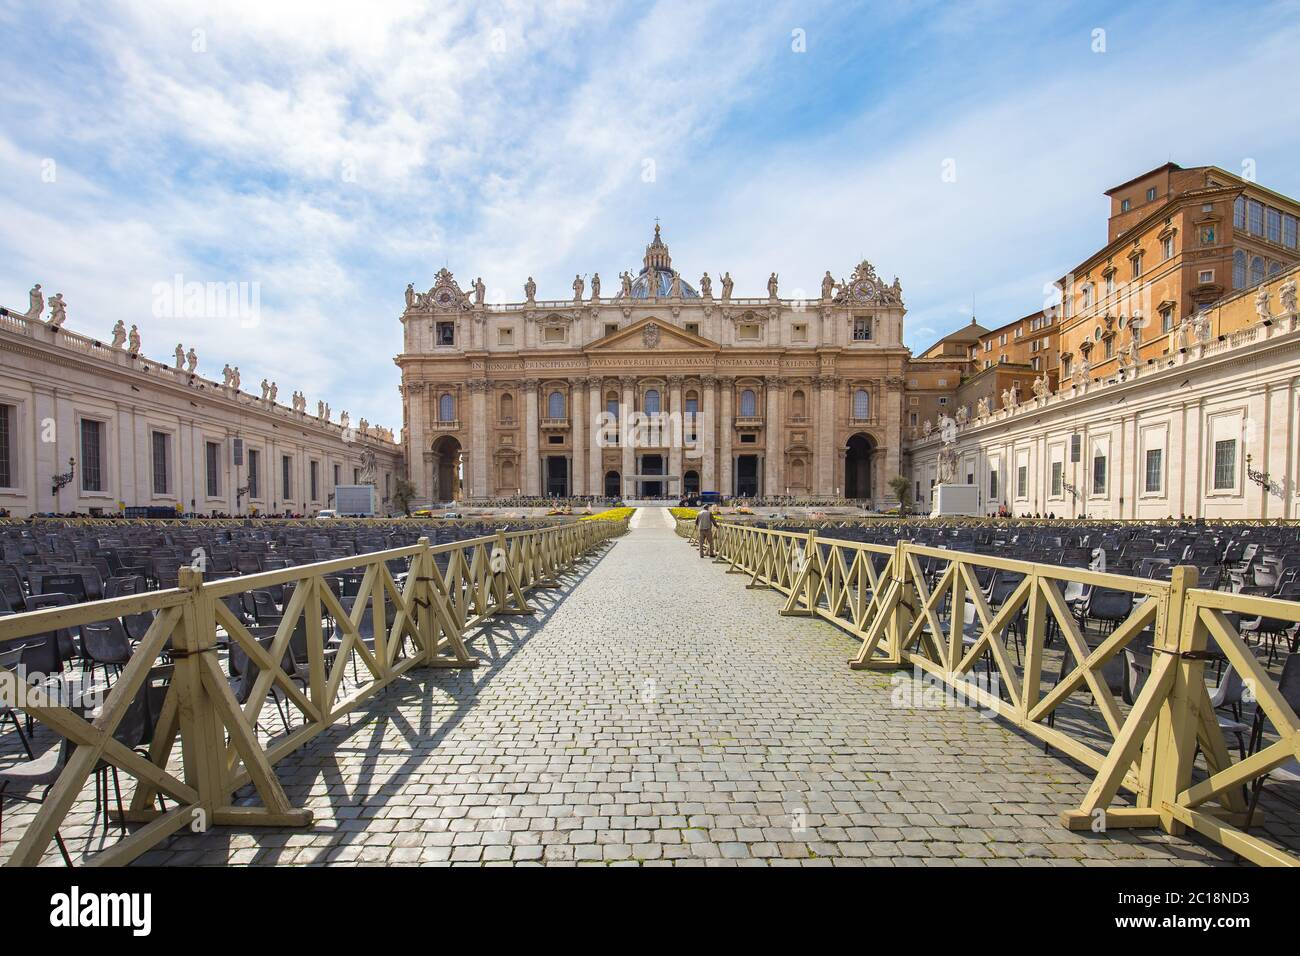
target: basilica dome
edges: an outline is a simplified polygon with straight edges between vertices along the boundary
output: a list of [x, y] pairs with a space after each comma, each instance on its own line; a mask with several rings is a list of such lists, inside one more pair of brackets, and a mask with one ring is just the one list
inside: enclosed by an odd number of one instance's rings
[[[633, 280], [631, 292], [632, 298], [642, 299], [654, 297], [668, 298], [672, 291], [673, 270], [657, 267], [653, 269], [643, 268], [637, 278]], [[695, 288], [683, 279], [681, 283], [681, 294], [683, 298], [700, 298], [699, 293]]]
[[[646, 249], [643, 268], [631, 284], [631, 297], [636, 299], [669, 298], [672, 294], [674, 272], [668, 248], [662, 239], [659, 225], [656, 224], [653, 239]], [[682, 278], [681, 283], [681, 298], [700, 298], [698, 291]]]

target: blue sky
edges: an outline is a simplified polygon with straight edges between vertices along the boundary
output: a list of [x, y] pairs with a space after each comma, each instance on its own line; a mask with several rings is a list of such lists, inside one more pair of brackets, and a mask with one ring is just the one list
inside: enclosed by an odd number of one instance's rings
[[[1106, 189], [1168, 160], [1238, 171], [1251, 160], [1261, 184], [1300, 196], [1300, 101], [1293, 93], [1300, 42], [1300, 4], [828, 3], [386, 2], [0, 3], [0, 24], [11, 58], [0, 100], [0, 303], [23, 310], [33, 281], [66, 297], [69, 327], [105, 339], [117, 318], [140, 325], [147, 354], [167, 359], [178, 340], [197, 348], [206, 375], [238, 363], [246, 388], [265, 376], [359, 419], [400, 426], [396, 355], [405, 284], [427, 289], [444, 264], [465, 284], [482, 274], [492, 301], [518, 300], [531, 274], [542, 298], [569, 296], [573, 274], [600, 272], [607, 288], [639, 261], [656, 215], [685, 278], [731, 271], [738, 295], [763, 293], [767, 273], [778, 271], [783, 294], [816, 289], [825, 269], [844, 277], [863, 256], [904, 285], [907, 343], [917, 350], [976, 315], [990, 327], [1040, 308], [1045, 286], [1105, 241]], [[154, 316], [156, 284], [185, 281], [260, 283], [260, 319]]]

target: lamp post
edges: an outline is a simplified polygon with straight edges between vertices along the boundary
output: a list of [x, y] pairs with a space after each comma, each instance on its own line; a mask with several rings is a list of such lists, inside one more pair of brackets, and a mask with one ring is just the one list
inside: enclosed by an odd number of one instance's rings
[[52, 493], [56, 498], [60, 490], [71, 482], [75, 474], [75, 458], [69, 457], [69, 472], [54, 475], [52, 481]]

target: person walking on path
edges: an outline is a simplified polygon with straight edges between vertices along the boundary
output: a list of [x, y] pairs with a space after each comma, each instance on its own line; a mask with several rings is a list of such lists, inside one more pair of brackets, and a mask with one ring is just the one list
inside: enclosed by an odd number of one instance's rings
[[710, 558], [716, 556], [716, 550], [714, 540], [714, 517], [711, 506], [704, 506], [698, 512], [695, 521], [699, 543], [700, 557], [705, 558], [705, 548], [707, 543]]

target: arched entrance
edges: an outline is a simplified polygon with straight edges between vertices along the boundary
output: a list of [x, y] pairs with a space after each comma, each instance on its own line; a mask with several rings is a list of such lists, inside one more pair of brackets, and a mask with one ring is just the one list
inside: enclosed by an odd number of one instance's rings
[[432, 449], [434, 455], [433, 468], [433, 486], [430, 494], [433, 501], [440, 502], [457, 500], [461, 495], [461, 463], [462, 449], [458, 440], [450, 435], [440, 436], [433, 444]]
[[617, 498], [621, 497], [621, 477], [619, 472], [615, 470], [606, 471], [604, 478], [604, 496], [610, 498]]
[[700, 479], [699, 474], [696, 470], [685, 471], [683, 478], [683, 492], [684, 496], [693, 496], [699, 494], [700, 490]]
[[848, 498], [868, 499], [874, 497], [873, 478], [873, 468], [875, 461], [876, 441], [868, 435], [856, 432], [847, 442], [845, 457], [844, 496]]

